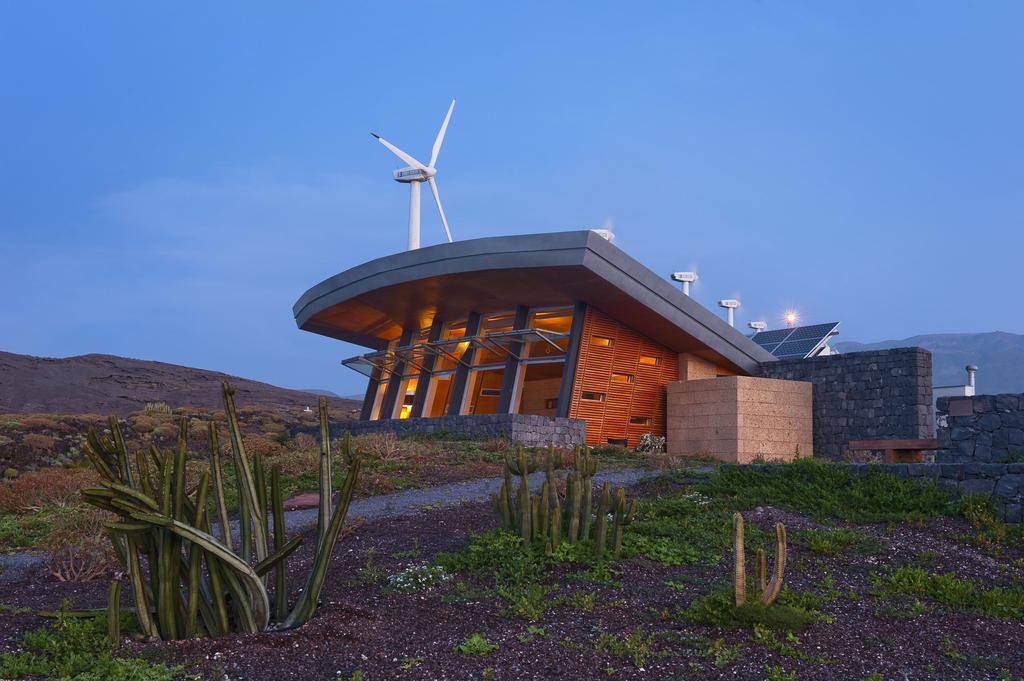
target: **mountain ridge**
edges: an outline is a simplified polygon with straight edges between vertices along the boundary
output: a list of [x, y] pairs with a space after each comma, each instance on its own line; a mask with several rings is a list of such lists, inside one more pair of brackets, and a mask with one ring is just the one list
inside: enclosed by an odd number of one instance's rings
[[[221, 385], [226, 380], [235, 390], [239, 407], [260, 407], [290, 411], [315, 406], [320, 396], [315, 393], [281, 387], [216, 371], [156, 361], [96, 353], [60, 358], [38, 357], [0, 351], [0, 412], [29, 413], [90, 413], [126, 415], [144, 408], [147, 403], [164, 402], [173, 407], [223, 408]], [[359, 407], [359, 402], [327, 395], [330, 408], [348, 412]]]
[[921, 334], [900, 340], [886, 340], [869, 343], [850, 341], [832, 342], [832, 347], [842, 353], [916, 346], [926, 348], [933, 354], [933, 384], [937, 386], [963, 385], [966, 381], [965, 365], [972, 364], [978, 366], [977, 381], [977, 394], [1024, 393], [1024, 335], [1000, 331], [970, 333]]

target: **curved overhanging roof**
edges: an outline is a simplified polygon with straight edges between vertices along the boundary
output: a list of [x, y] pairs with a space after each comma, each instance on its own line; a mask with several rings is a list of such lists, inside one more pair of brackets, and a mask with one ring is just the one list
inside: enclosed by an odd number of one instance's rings
[[452, 321], [465, 318], [469, 311], [487, 312], [511, 309], [520, 304], [534, 307], [568, 305], [583, 300], [639, 332], [677, 352], [688, 352], [745, 373], [756, 373], [759, 364], [776, 358], [718, 317], [592, 230], [484, 238], [431, 246], [375, 259], [329, 278], [305, 292], [292, 308], [298, 328], [372, 348], [382, 348], [405, 328], [424, 328], [437, 316]]

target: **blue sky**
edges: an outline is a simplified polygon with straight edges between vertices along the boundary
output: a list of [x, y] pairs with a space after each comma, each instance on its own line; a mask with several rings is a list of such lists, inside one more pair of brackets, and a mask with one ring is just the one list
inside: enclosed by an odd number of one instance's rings
[[[807, 322], [842, 320], [842, 339], [870, 341], [936, 332], [1024, 331], [1020, 262], [1024, 248], [1024, 52], [1022, 3], [886, 2], [713, 3], [4, 3], [0, 9], [0, 284], [5, 294], [0, 349], [48, 357], [103, 352], [209, 368], [284, 385], [359, 393], [364, 380], [337, 363], [360, 349], [296, 330], [290, 308], [303, 291], [326, 276], [405, 247], [408, 190], [389, 179], [396, 160], [367, 134], [376, 131], [415, 155], [425, 158], [451, 96], [460, 99], [438, 165], [438, 183], [456, 239], [613, 225], [621, 247], [659, 273], [696, 267], [702, 277], [693, 295], [708, 306], [727, 295], [741, 298], [740, 324], [796, 307]], [[424, 200], [424, 242], [437, 243], [443, 234], [435, 210]]]

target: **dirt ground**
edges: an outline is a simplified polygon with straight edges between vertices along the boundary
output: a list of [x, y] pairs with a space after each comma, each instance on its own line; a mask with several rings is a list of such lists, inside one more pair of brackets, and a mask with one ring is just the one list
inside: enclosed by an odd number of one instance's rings
[[[964, 521], [945, 519], [915, 524], [857, 525], [878, 542], [874, 551], [827, 556], [812, 554], [799, 542], [791, 542], [786, 587], [824, 595], [826, 621], [813, 622], [788, 642], [788, 653], [754, 640], [750, 629], [722, 629], [696, 624], [678, 615], [697, 597], [704, 596], [729, 580], [733, 564], [727, 555], [717, 566], [695, 565], [668, 567], [639, 557], [618, 561], [617, 585], [579, 580], [579, 566], [554, 566], [544, 580], [557, 586], [548, 599], [579, 592], [595, 596], [591, 611], [567, 605], [550, 608], [535, 623], [504, 616], [502, 599], [489, 592], [455, 598], [455, 581], [425, 593], [395, 594], [365, 578], [367, 565], [383, 576], [430, 561], [437, 552], [458, 550], [471, 534], [494, 527], [489, 504], [477, 503], [366, 523], [337, 547], [318, 613], [312, 621], [296, 631], [179, 642], [128, 642], [121, 653], [181, 664], [204, 679], [348, 679], [359, 669], [365, 679], [767, 679], [773, 666], [802, 679], [863, 679], [876, 672], [881, 679], [978, 679], [1021, 678], [1024, 673], [1024, 623], [954, 612], [928, 601], [910, 616], [890, 613], [892, 603], [873, 595], [868, 576], [885, 568], [928, 558], [930, 572], [952, 571], [990, 587], [1024, 579], [1024, 572], [1013, 556], [996, 559], [961, 539], [970, 528]], [[20, 583], [6, 585], [0, 603], [38, 609], [55, 609], [65, 597], [81, 609], [105, 604], [107, 583], [61, 584], [41, 574]], [[623, 638], [640, 629], [652, 641], [652, 655], [640, 668], [629, 658], [596, 649], [601, 633]], [[818, 526], [801, 516], [768, 507], [745, 512], [747, 523], [768, 529], [779, 519], [793, 532]], [[37, 616], [0, 614], [0, 648], [10, 650], [25, 631], [40, 625]], [[457, 645], [476, 632], [499, 648], [479, 657], [454, 651]], [[300, 588], [311, 553], [307, 546], [293, 562], [292, 590]], [[637, 487], [638, 496], [669, 491], [649, 481]]]

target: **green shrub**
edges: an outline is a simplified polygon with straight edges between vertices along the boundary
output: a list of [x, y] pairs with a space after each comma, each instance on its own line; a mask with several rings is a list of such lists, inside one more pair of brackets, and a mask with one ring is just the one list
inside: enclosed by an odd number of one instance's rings
[[638, 627], [623, 639], [607, 633], [600, 634], [595, 646], [596, 650], [620, 657], [629, 657], [637, 669], [645, 667], [648, 660], [654, 655], [653, 646], [655, 639], [655, 633], [645, 634], [644, 630]]
[[731, 546], [732, 534], [731, 515], [725, 509], [699, 494], [688, 492], [667, 497], [647, 500], [640, 504], [637, 514], [624, 539], [624, 556], [642, 556], [665, 565], [677, 565], [698, 563], [715, 564]]
[[1007, 588], [999, 587], [983, 589], [970, 580], [960, 580], [952, 573], [932, 575], [923, 568], [907, 565], [883, 576], [873, 576], [871, 581], [877, 595], [884, 597], [899, 595], [929, 598], [957, 611], [972, 611], [982, 615], [1001, 619], [1024, 620], [1024, 586], [1016, 585]]
[[19, 678], [34, 677], [75, 681], [170, 681], [180, 672], [180, 668], [174, 668], [140, 659], [113, 657], [104, 624], [93, 618], [76, 618], [61, 612], [54, 623], [26, 634], [21, 643], [22, 652], [0, 654], [0, 678]]
[[483, 576], [492, 575], [498, 583], [519, 582], [536, 582], [543, 573], [544, 567], [544, 555], [538, 548], [530, 545], [524, 545], [522, 539], [517, 535], [498, 529], [479, 534], [473, 534], [469, 542], [456, 553], [439, 553], [434, 561], [450, 572], [460, 572]]
[[497, 594], [506, 601], [507, 606], [503, 612], [507, 616], [533, 621], [538, 620], [549, 607], [548, 595], [551, 591], [552, 587], [535, 582], [503, 584], [497, 587]]
[[807, 459], [802, 459], [786, 464], [775, 465], [766, 469], [743, 466], [724, 467], [696, 488], [702, 493], [725, 500], [731, 505], [741, 509], [764, 505], [786, 508], [818, 519], [833, 517], [853, 522], [876, 522], [905, 520], [908, 516], [922, 518], [947, 515], [953, 512], [950, 494], [928, 479], [901, 479], [879, 468], [871, 468], [862, 475], [856, 475], [843, 465]]
[[467, 638], [455, 648], [456, 651], [464, 654], [475, 655], [487, 655], [500, 649], [498, 645], [489, 643], [480, 633], [474, 633]]
[[766, 606], [756, 599], [749, 600], [741, 606], [737, 607], [734, 600], [734, 594], [731, 589], [718, 591], [708, 596], [699, 598], [692, 602], [688, 609], [680, 613], [684, 618], [701, 624], [729, 628], [751, 628], [755, 625], [762, 625], [774, 630], [796, 631], [819, 619], [819, 613], [800, 598], [794, 598], [792, 594], [786, 597], [788, 591], [784, 590], [777, 601], [770, 606]]

